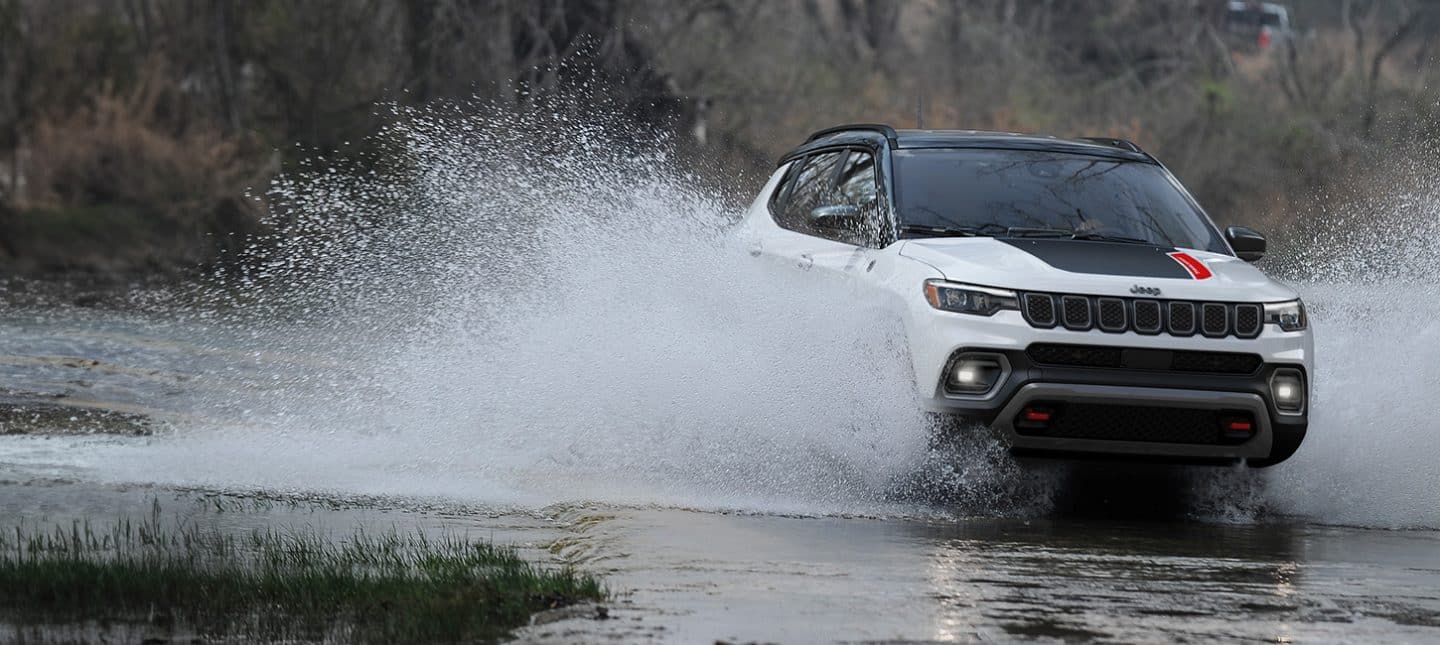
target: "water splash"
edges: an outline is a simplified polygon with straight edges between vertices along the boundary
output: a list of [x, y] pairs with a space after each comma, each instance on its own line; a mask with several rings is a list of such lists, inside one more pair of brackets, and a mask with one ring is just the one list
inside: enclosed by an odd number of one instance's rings
[[[762, 263], [732, 247], [726, 231], [743, 206], [728, 196], [754, 189], [709, 192], [665, 154], [653, 133], [635, 132], [604, 118], [557, 115], [459, 117], [403, 110], [380, 138], [387, 155], [378, 172], [343, 172], [321, 161], [274, 184], [279, 233], [249, 250], [184, 321], [223, 361], [208, 369], [205, 387], [191, 388], [195, 417], [149, 445], [113, 444], [88, 459], [98, 476], [115, 480], [391, 495], [429, 495], [491, 503], [543, 504], [582, 500], [808, 514], [942, 510], [961, 514], [1044, 513], [1075, 479], [1062, 467], [1019, 466], [981, 434], [939, 453], [927, 445], [928, 421], [916, 410], [895, 322], [868, 312], [845, 286]], [[1440, 190], [1419, 180], [1360, 211], [1293, 234], [1298, 251], [1271, 265], [1301, 288], [1314, 315], [1319, 357], [1310, 435], [1296, 458], [1271, 470], [1194, 469], [1179, 490], [1190, 516], [1245, 523], [1277, 513], [1326, 522], [1392, 527], [1440, 526], [1433, 426], [1425, 403], [1440, 381], [1435, 288], [1426, 265], [1440, 233]]]
[[352, 494], [431, 495], [501, 503], [541, 504], [582, 500], [794, 513], [890, 512], [942, 494], [949, 508], [964, 513], [1016, 512], [1045, 502], [1044, 477], [1023, 471], [987, 441], [977, 441], [938, 461], [927, 445], [930, 426], [915, 402], [898, 322], [861, 305], [848, 286], [751, 257], [732, 243], [730, 228], [744, 204], [701, 189], [664, 151], [652, 133], [630, 131], [600, 116], [576, 121], [562, 115], [459, 117], [403, 110], [380, 138], [389, 156], [380, 173], [347, 174], [320, 163], [278, 181], [270, 192], [280, 229], [225, 272], [200, 317], [218, 343], [248, 356], [245, 365], [210, 375], [221, 382], [193, 402], [202, 419], [151, 445], [133, 447], [105, 471], [115, 479], [226, 486], [334, 490]]
[[1195, 475], [1201, 491], [1193, 504], [1199, 517], [1242, 523], [1277, 514], [1325, 523], [1385, 528], [1440, 528], [1440, 503], [1434, 495], [1434, 482], [1440, 481], [1440, 448], [1430, 437], [1437, 425], [1427, 407], [1440, 385], [1440, 287], [1433, 278], [1433, 258], [1440, 249], [1440, 184], [1421, 162], [1376, 173], [1387, 185], [1367, 187], [1369, 197], [1333, 204], [1280, 234], [1284, 250], [1266, 264], [1272, 273], [1295, 284], [1307, 304], [1316, 338], [1317, 360], [1309, 431], [1302, 447], [1291, 460], [1265, 471], [1214, 471]]
[[1440, 478], [1440, 446], [1433, 438], [1438, 425], [1428, 405], [1440, 388], [1440, 285], [1435, 281], [1433, 259], [1440, 251], [1440, 184], [1424, 162], [1392, 171], [1389, 184], [1371, 192], [1379, 196], [1348, 205], [1295, 231], [1298, 251], [1282, 259], [1280, 271], [1296, 281], [1312, 313], [1317, 341], [1317, 366], [1311, 428], [1298, 455], [1269, 474], [1268, 496], [1277, 510], [1320, 521], [1379, 527], [1440, 527], [1440, 500], [1434, 495]]

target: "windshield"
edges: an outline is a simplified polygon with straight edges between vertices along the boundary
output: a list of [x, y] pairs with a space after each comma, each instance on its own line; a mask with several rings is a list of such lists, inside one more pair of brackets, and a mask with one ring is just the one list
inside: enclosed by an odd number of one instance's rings
[[1044, 151], [976, 149], [912, 149], [893, 152], [895, 199], [901, 227], [1002, 236], [1064, 236], [1137, 242], [1226, 253], [1228, 249], [1213, 226], [1167, 172], [1153, 163]]

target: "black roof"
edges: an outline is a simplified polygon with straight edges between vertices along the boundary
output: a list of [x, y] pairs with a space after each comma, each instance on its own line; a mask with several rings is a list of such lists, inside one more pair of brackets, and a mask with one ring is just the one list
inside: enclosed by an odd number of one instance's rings
[[883, 124], [855, 124], [828, 128], [812, 134], [807, 141], [782, 157], [781, 164], [818, 148], [839, 144], [886, 145], [892, 149], [943, 148], [972, 148], [1053, 151], [1139, 161], [1155, 161], [1132, 142], [1121, 139], [1103, 138], [1063, 138], [1044, 135], [968, 130], [895, 129]]

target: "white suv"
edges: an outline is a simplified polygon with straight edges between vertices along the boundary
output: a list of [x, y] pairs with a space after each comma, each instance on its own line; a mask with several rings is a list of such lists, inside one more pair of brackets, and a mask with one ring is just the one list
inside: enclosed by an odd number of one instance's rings
[[1251, 266], [1267, 247], [1262, 235], [1236, 226], [1221, 233], [1166, 167], [1130, 142], [1110, 139], [1073, 139], [971, 131], [901, 130], [865, 123], [822, 130], [785, 156], [740, 225], [752, 254], [781, 259], [785, 265], [839, 276], [869, 291], [867, 298], [899, 313], [904, 322], [915, 381], [929, 410], [987, 424], [1016, 453], [1044, 456], [1123, 456], [1202, 463], [1276, 464], [1292, 455], [1305, 437], [1313, 345], [1304, 307], [1295, 292]]

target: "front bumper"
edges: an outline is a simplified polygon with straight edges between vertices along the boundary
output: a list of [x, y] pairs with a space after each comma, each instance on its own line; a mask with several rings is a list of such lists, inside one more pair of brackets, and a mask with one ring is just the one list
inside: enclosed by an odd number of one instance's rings
[[[1036, 364], [1025, 350], [1000, 350], [966, 347], [956, 349], [951, 357], [975, 352], [1002, 356], [1008, 369], [1000, 384], [986, 397], [952, 397], [940, 392], [931, 402], [935, 409], [984, 422], [1017, 453], [1048, 455], [1088, 455], [1125, 456], [1204, 462], [1247, 460], [1257, 463], [1276, 463], [1292, 454], [1305, 435], [1308, 422], [1306, 414], [1285, 413], [1275, 407], [1268, 383], [1277, 369], [1296, 369], [1309, 378], [1303, 365], [1288, 363], [1265, 363], [1249, 374], [1180, 373], [1171, 371], [1059, 366]], [[1108, 437], [1104, 427], [1077, 435], [1057, 436], [1016, 427], [1022, 411], [1033, 404], [1083, 406], [1093, 410], [1148, 411], [1155, 432], [1132, 428]], [[1242, 415], [1254, 420], [1254, 434], [1242, 441], [1221, 441], [1217, 424], [1214, 438], [1175, 438], [1163, 419], [1155, 421], [1155, 411], [1174, 410], [1178, 425], [1180, 417]], [[1115, 420], [1117, 427], [1127, 421]]]
[[[1119, 455], [1159, 456], [1210, 459], [1268, 458], [1271, 453], [1274, 436], [1265, 401], [1255, 394], [1236, 392], [1214, 392], [1146, 387], [1085, 385], [1046, 383], [1030, 383], [1022, 386], [990, 426], [1015, 450], [1067, 453], [1101, 453]], [[1218, 413], [1246, 412], [1256, 422], [1252, 436], [1241, 443], [1184, 443], [1150, 440], [1074, 437], [1058, 437], [1022, 432], [1015, 421], [1026, 406], [1050, 402], [1111, 406], [1116, 409], [1149, 408], [1171, 408], [1212, 411]]]

